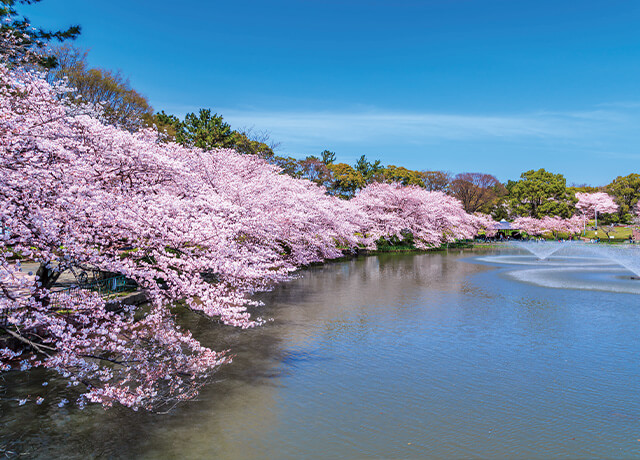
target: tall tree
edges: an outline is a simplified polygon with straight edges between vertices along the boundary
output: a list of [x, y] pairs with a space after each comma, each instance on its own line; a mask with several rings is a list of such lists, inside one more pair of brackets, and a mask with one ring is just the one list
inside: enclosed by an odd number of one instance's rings
[[501, 194], [504, 188], [500, 182], [492, 175], [480, 173], [461, 173], [456, 175], [450, 185], [449, 192], [461, 202], [466, 212], [473, 213], [480, 211], [488, 213], [492, 204]]
[[329, 193], [347, 199], [353, 197], [358, 190], [365, 186], [365, 180], [361, 173], [346, 163], [341, 163], [333, 164], [334, 163], [328, 165], [328, 169], [331, 171], [332, 175], [331, 183], [328, 189]]
[[538, 218], [546, 216], [558, 216], [567, 218], [573, 214], [573, 208], [572, 199], [567, 192], [566, 181], [563, 175], [551, 173], [543, 169], [526, 171], [521, 174], [521, 179], [517, 181], [511, 181], [506, 185], [509, 193], [509, 201], [512, 212], [517, 215]]
[[578, 200], [576, 207], [585, 217], [590, 219], [596, 217], [596, 212], [599, 214], [607, 214], [617, 212], [618, 206], [614, 201], [611, 196], [604, 192], [586, 193], [577, 192], [575, 195]]
[[162, 141], [175, 141], [175, 137], [178, 129], [179, 129], [181, 121], [175, 115], [167, 114], [163, 111], [162, 111], [150, 116], [144, 118], [147, 126], [153, 126], [158, 132]]
[[327, 165], [333, 164], [336, 160], [336, 153], [328, 150], [324, 150], [321, 154], [321, 159], [324, 164]]
[[153, 110], [146, 98], [132, 87], [128, 79], [124, 77], [121, 73], [106, 69], [89, 67], [87, 59], [87, 52], [69, 45], [65, 45], [52, 50], [52, 55], [56, 58], [58, 66], [49, 72], [48, 79], [53, 80], [65, 79], [73, 90], [67, 94], [67, 103], [89, 105], [94, 109], [105, 123], [115, 125], [131, 131], [135, 131], [147, 125], [149, 121], [153, 116]]
[[634, 207], [640, 202], [640, 174], [633, 173], [626, 176], [619, 176], [606, 187], [606, 189], [614, 198], [619, 207], [618, 210], [618, 214], [621, 221], [625, 222], [629, 222], [632, 220]]
[[452, 180], [451, 173], [443, 171], [423, 171], [420, 173], [424, 186], [424, 188], [429, 191], [439, 191], [446, 192], [448, 189]]
[[388, 183], [399, 183], [406, 186], [410, 185], [423, 186], [422, 174], [417, 171], [410, 170], [404, 167], [399, 167], [394, 165], [390, 165], [382, 169], [381, 174], [382, 181]]
[[[229, 132], [223, 127], [221, 131], [220, 126], [214, 122], [205, 125], [202, 131], [209, 131], [210, 139], [202, 141], [201, 145], [209, 146], [214, 145], [232, 148], [239, 153], [257, 156], [275, 164], [282, 160], [277, 160], [274, 150], [280, 145], [271, 140], [268, 131], [256, 131], [251, 128], [245, 128]], [[169, 115], [162, 111], [150, 116], [145, 117], [146, 126], [154, 126], [165, 141], [176, 141], [190, 146], [191, 136], [184, 133], [185, 127], [189, 124], [195, 124], [193, 120], [186, 120], [182, 121], [174, 115]], [[216, 117], [222, 122], [222, 117], [215, 114], [212, 118], [209, 114], [210, 119]], [[179, 142], [177, 132], [181, 132]], [[202, 137], [207, 137], [203, 132]]]
[[321, 186], [328, 187], [330, 186], [332, 175], [327, 165], [318, 158], [314, 156], [309, 156], [303, 160], [299, 161], [299, 165], [301, 173], [301, 178], [309, 180]]
[[241, 154], [255, 155], [268, 161], [272, 161], [275, 156], [274, 150], [278, 147], [278, 143], [272, 141], [268, 132], [264, 131], [256, 131], [250, 128], [246, 129], [236, 130], [233, 131], [231, 141], [229, 146]]
[[282, 174], [285, 174], [291, 177], [296, 178], [301, 178], [302, 174], [299, 162], [296, 158], [290, 156], [286, 157], [282, 156], [275, 156], [269, 161], [274, 165], [280, 168]]
[[366, 183], [370, 183], [374, 181], [376, 177], [384, 168], [379, 159], [372, 163], [368, 161], [365, 155], [362, 155], [358, 160], [355, 165], [355, 170], [359, 172], [363, 177]]
[[225, 148], [233, 146], [233, 133], [229, 124], [223, 121], [223, 117], [217, 114], [212, 114], [210, 109], [200, 109], [199, 114], [189, 113], [186, 115], [184, 120], [179, 126], [176, 133], [176, 141], [181, 144], [190, 147], [197, 147], [206, 150], [211, 150], [215, 148]]

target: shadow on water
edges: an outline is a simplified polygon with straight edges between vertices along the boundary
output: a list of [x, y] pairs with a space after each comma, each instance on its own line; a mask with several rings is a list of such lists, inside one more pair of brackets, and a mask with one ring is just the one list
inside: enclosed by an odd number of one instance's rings
[[[34, 458], [134, 458], [144, 456], [154, 438], [154, 428], [160, 425], [187, 427], [202, 420], [211, 423], [217, 421], [206, 414], [224, 412], [226, 400], [246, 388], [278, 386], [278, 378], [284, 370], [277, 364], [295, 361], [296, 352], [283, 349], [281, 340], [271, 323], [264, 327], [244, 331], [221, 325], [193, 314], [182, 314], [179, 321], [190, 329], [203, 344], [217, 350], [229, 349], [234, 357], [233, 363], [222, 367], [213, 377], [212, 382], [203, 388], [197, 399], [180, 404], [164, 415], [142, 411], [136, 412], [117, 406], [107, 410], [91, 405], [82, 410], [72, 405], [57, 407], [61, 396], [74, 401], [74, 389], [67, 389], [64, 382], [55, 378], [46, 388], [42, 385], [46, 377], [55, 374], [40, 370], [23, 373], [15, 372], [4, 374], [0, 382], [0, 455]], [[267, 305], [260, 314], [270, 316], [277, 312]], [[24, 397], [31, 400], [23, 406], [18, 408], [18, 401]], [[37, 406], [34, 401], [41, 394], [46, 400]], [[222, 423], [217, 429], [223, 430]]]

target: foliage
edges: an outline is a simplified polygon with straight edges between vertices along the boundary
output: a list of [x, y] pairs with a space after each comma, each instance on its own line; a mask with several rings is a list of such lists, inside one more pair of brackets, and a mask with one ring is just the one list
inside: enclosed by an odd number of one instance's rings
[[146, 98], [132, 88], [128, 80], [121, 73], [99, 68], [89, 68], [87, 61], [87, 52], [71, 46], [66, 45], [54, 49], [51, 55], [56, 58], [58, 66], [50, 71], [49, 80], [60, 80], [65, 79], [73, 90], [66, 94], [68, 104], [76, 104], [89, 105], [100, 117], [106, 123], [121, 127], [130, 131], [135, 131], [146, 125], [152, 116], [153, 111]]
[[354, 196], [357, 190], [365, 186], [365, 180], [362, 174], [346, 163], [340, 163], [336, 164], [332, 163], [327, 166], [332, 175], [332, 180], [328, 190], [331, 193], [342, 198], [350, 198]]
[[333, 152], [328, 150], [324, 150], [321, 154], [321, 160], [325, 165], [329, 165], [335, 162], [336, 160], [336, 154]]
[[366, 184], [373, 182], [376, 178], [376, 176], [384, 170], [380, 160], [376, 160], [376, 161], [372, 163], [367, 160], [365, 155], [362, 155], [358, 160], [355, 165], [355, 170], [359, 172], [362, 176]]
[[188, 147], [197, 147], [206, 150], [211, 150], [215, 148], [227, 148], [233, 146], [233, 134], [230, 125], [223, 121], [223, 117], [217, 114], [212, 114], [210, 109], [200, 109], [199, 114], [188, 113], [183, 121], [178, 125], [176, 132], [176, 142]]
[[487, 237], [493, 237], [497, 235], [498, 231], [496, 227], [497, 222], [493, 219], [491, 215], [486, 214], [482, 213], [476, 213], [472, 215], [474, 220], [474, 225], [479, 235], [483, 235]]
[[442, 171], [424, 171], [420, 173], [422, 178], [423, 186], [429, 191], [438, 191], [447, 192], [449, 188], [452, 178], [450, 173]]
[[579, 233], [582, 229], [584, 224], [583, 219], [578, 216], [574, 216], [568, 219], [564, 219], [554, 216], [546, 216], [540, 219], [529, 217], [522, 217], [518, 218], [513, 221], [512, 227], [523, 231], [532, 236], [536, 236], [550, 233], [556, 236], [561, 233], [572, 235]]
[[558, 216], [567, 218], [573, 214], [572, 202], [566, 188], [566, 179], [560, 174], [554, 174], [543, 169], [533, 170], [522, 173], [519, 181], [510, 181], [507, 185], [510, 207], [515, 214], [520, 216], [538, 218], [546, 216]]
[[274, 150], [279, 144], [271, 142], [268, 132], [257, 132], [252, 129], [232, 130], [229, 124], [223, 121], [223, 117], [217, 114], [211, 115], [210, 109], [201, 109], [198, 115], [188, 113], [183, 121], [174, 115], [167, 115], [164, 111], [145, 117], [146, 126], [154, 126], [166, 141], [175, 141], [187, 147], [197, 147], [209, 150], [216, 148], [232, 148], [238, 153], [257, 156], [275, 163], [282, 160], [276, 158]]
[[571, 194], [575, 195], [577, 193], [591, 193], [600, 192], [602, 191], [602, 187], [597, 187], [591, 186], [587, 184], [574, 184], [569, 187], [567, 187], [567, 191]]
[[328, 187], [331, 185], [332, 173], [325, 163], [315, 156], [308, 156], [308, 157], [300, 161], [299, 162], [300, 177], [311, 181], [323, 187]]
[[423, 182], [420, 172], [410, 170], [406, 168], [393, 165], [389, 165], [381, 171], [381, 181], [388, 183], [399, 183], [406, 186], [413, 185], [423, 187]]
[[245, 129], [240, 131], [233, 131], [232, 135], [231, 146], [233, 149], [239, 153], [249, 155], [254, 155], [267, 160], [272, 160], [275, 156], [274, 150], [279, 145], [270, 141], [270, 135], [266, 132], [256, 132], [252, 129]]
[[150, 127], [153, 126], [158, 132], [163, 141], [175, 141], [176, 134], [181, 122], [180, 122], [179, 118], [171, 114], [166, 114], [163, 110], [153, 115], [145, 117], [145, 124]]
[[473, 213], [480, 211], [487, 213], [491, 211], [492, 206], [500, 196], [504, 194], [505, 190], [501, 183], [493, 175], [478, 173], [462, 173], [455, 176], [450, 185], [449, 190], [452, 196], [456, 197], [462, 204], [466, 212]]
[[280, 172], [294, 178], [301, 178], [301, 172], [299, 166], [299, 161], [292, 157], [288, 157], [276, 156], [272, 158], [271, 163], [275, 165], [279, 168]]
[[[619, 176], [606, 187], [608, 193], [614, 197], [616, 202], [619, 206], [618, 210], [618, 214], [622, 222], [629, 222], [633, 219], [634, 209], [640, 201], [640, 174], [633, 173], [626, 176]], [[635, 214], [638, 214], [636, 210]]]

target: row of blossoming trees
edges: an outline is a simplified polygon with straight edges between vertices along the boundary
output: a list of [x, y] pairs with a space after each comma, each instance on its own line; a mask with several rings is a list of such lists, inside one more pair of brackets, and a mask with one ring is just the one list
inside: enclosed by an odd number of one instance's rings
[[[459, 201], [447, 194], [399, 184], [372, 183], [348, 201], [327, 194], [325, 189], [309, 181], [292, 178], [257, 156], [241, 155], [232, 150], [203, 150], [158, 141], [156, 132], [149, 130], [134, 133], [101, 123], [96, 115], [63, 105], [64, 85], [51, 85], [35, 74], [0, 66], [0, 221], [2, 228], [0, 243], [0, 328], [5, 335], [0, 345], [0, 371], [43, 367], [57, 372], [78, 388], [78, 403], [96, 402], [108, 407], [117, 402], [128, 407], [153, 409], [167, 403], [193, 397], [212, 371], [231, 360], [226, 352], [208, 349], [176, 324], [172, 309], [179, 305], [230, 326], [246, 328], [260, 324], [265, 320], [248, 312], [255, 304], [250, 295], [286, 280], [301, 266], [341, 256], [346, 249], [373, 248], [381, 238], [411, 236], [417, 248], [429, 248], [490, 231], [493, 223], [489, 216], [467, 214]], [[141, 319], [131, 310], [110, 311], [101, 296], [90, 291], [73, 294], [58, 293], [52, 303], [52, 288], [63, 271], [76, 265], [127, 276], [146, 291], [150, 307]], [[532, 235], [547, 231], [573, 233], [580, 230], [581, 218], [521, 219], [515, 223]], [[580, 198], [579, 208], [588, 216], [596, 207], [604, 213], [606, 197], [590, 195]], [[21, 259], [40, 263], [37, 273], [27, 277], [20, 268]]]
[[[128, 132], [102, 123], [90, 113], [73, 112], [61, 102], [65, 87], [51, 84], [32, 73], [0, 67], [0, 220], [2, 227], [0, 243], [0, 327], [4, 335], [0, 348], [0, 371], [42, 367], [56, 371], [79, 388], [78, 403], [96, 402], [108, 407], [116, 402], [133, 408], [154, 408], [172, 401], [190, 398], [217, 367], [231, 360], [227, 353], [203, 347], [189, 332], [177, 326], [171, 309], [178, 305], [232, 326], [246, 328], [264, 322], [247, 311], [254, 305], [250, 295], [288, 279], [302, 265], [342, 256], [344, 249], [373, 248], [377, 239], [412, 232], [417, 247], [428, 248], [461, 238], [471, 238], [490, 223], [490, 219], [466, 214], [457, 200], [442, 193], [391, 184], [373, 184], [349, 202], [326, 194], [324, 189], [309, 181], [293, 179], [258, 157], [227, 150], [206, 151], [158, 141], [155, 131]], [[58, 293], [52, 303], [52, 288], [61, 272], [76, 265], [127, 276], [146, 291], [150, 306], [143, 318], [135, 318], [132, 310], [110, 311], [101, 295], [88, 291], [77, 294]], [[19, 260], [38, 261], [40, 269], [32, 276], [24, 276]]]
[[[458, 200], [447, 194], [399, 184], [372, 183], [348, 201], [329, 195], [322, 186], [282, 174], [279, 168], [253, 155], [241, 155], [232, 150], [202, 150], [159, 141], [154, 130], [131, 132], [101, 123], [98, 115], [75, 105], [73, 111], [63, 103], [64, 85], [51, 85], [35, 74], [1, 66], [0, 71], [0, 223], [2, 227], [0, 242], [0, 328], [4, 334], [0, 347], [0, 371], [42, 367], [56, 371], [78, 387], [78, 403], [96, 402], [108, 407], [116, 402], [130, 407], [152, 409], [170, 402], [193, 397], [212, 371], [231, 360], [226, 352], [208, 349], [176, 324], [172, 311], [176, 305], [201, 313], [226, 325], [245, 328], [260, 324], [265, 320], [248, 312], [255, 305], [250, 296], [287, 279], [301, 266], [341, 256], [346, 249], [375, 248], [380, 239], [410, 235], [416, 247], [425, 249], [492, 231], [493, 222], [488, 216], [467, 214]], [[110, 311], [101, 296], [90, 291], [72, 294], [58, 293], [52, 303], [52, 289], [62, 271], [79, 266], [119, 274], [133, 280], [146, 291], [150, 307], [141, 319], [131, 310]], [[530, 234], [579, 231], [582, 219], [521, 219], [515, 224]], [[577, 203], [584, 215], [615, 210], [603, 194], [587, 194]], [[19, 265], [22, 259], [40, 263], [35, 276], [26, 276]]]

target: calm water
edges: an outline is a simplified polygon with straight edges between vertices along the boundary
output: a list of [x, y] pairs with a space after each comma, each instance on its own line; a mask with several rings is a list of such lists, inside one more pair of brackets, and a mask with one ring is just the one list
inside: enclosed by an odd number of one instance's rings
[[308, 269], [303, 277], [260, 297], [268, 304], [261, 311], [275, 321], [255, 331], [238, 331], [216, 327], [203, 320], [193, 325], [198, 337], [211, 346], [232, 348], [237, 359], [217, 374], [218, 381], [208, 386], [197, 401], [185, 403], [166, 415], [135, 413], [117, 408], [109, 411], [29, 404], [20, 408], [11, 399], [42, 390], [39, 374], [8, 376], [2, 382], [5, 402], [0, 403], [0, 448], [39, 458], [311, 458], [627, 458], [640, 456], [640, 281], [629, 280], [626, 272], [610, 265], [571, 260], [542, 266], [542, 274], [522, 258], [479, 257], [477, 252], [369, 257]]

